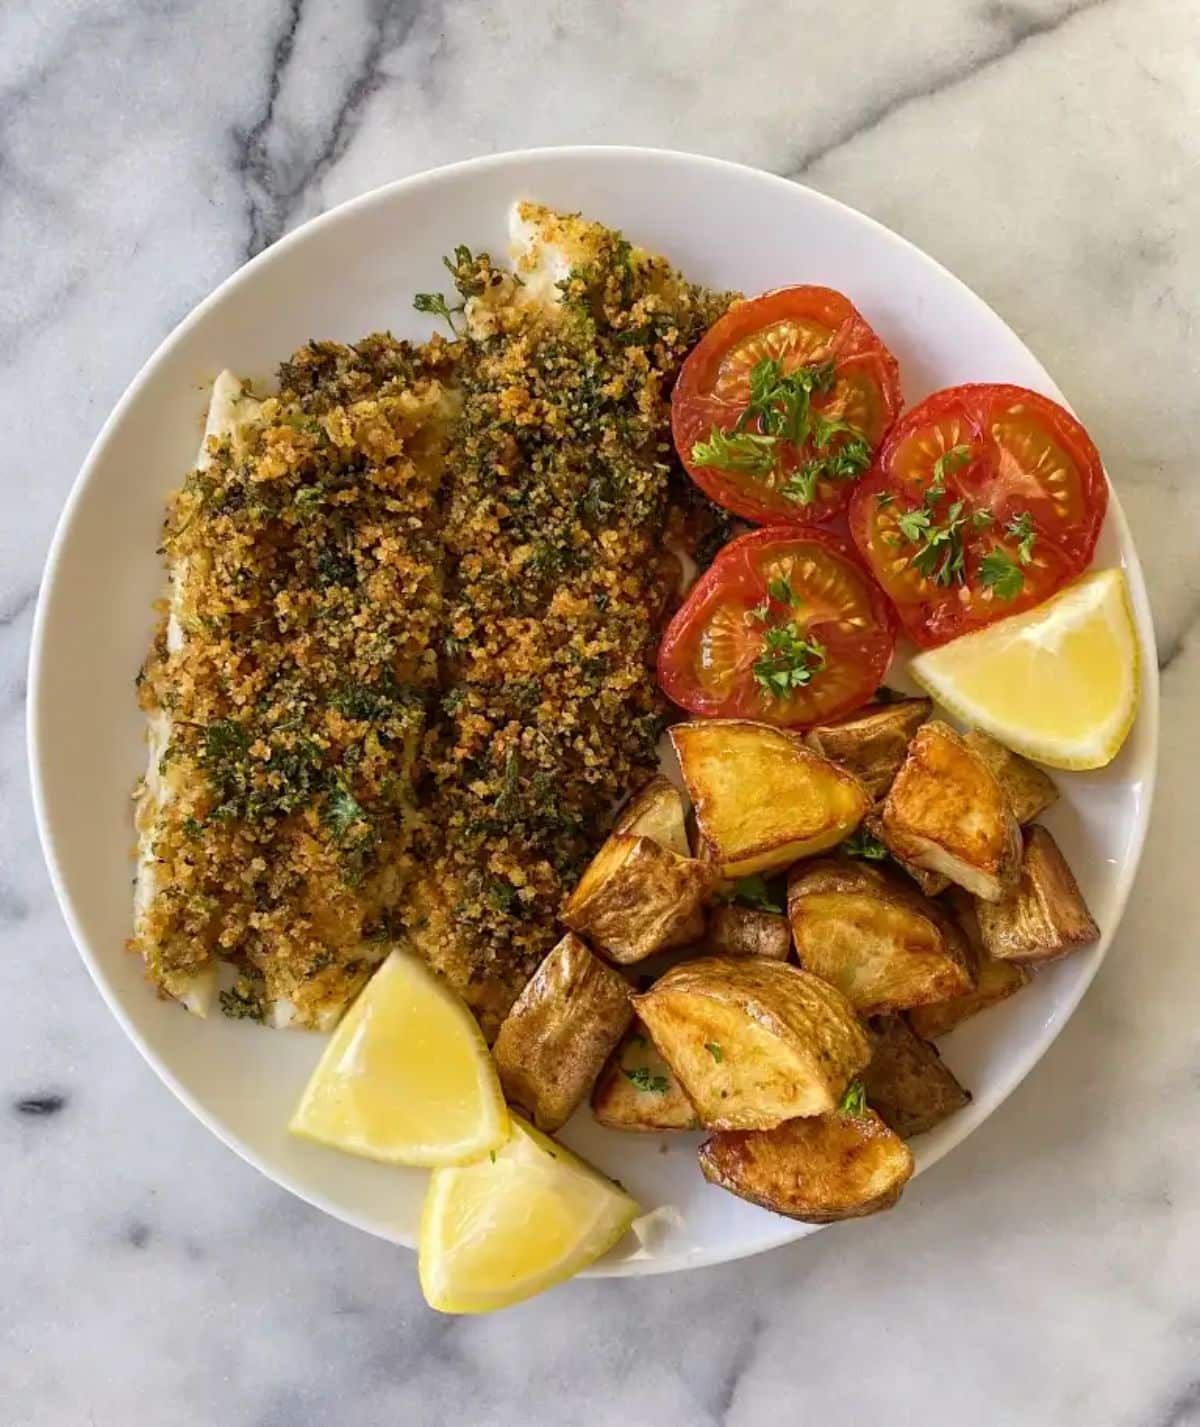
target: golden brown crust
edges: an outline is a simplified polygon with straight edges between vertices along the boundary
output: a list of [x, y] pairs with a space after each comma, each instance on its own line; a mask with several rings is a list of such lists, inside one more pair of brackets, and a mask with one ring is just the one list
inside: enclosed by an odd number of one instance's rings
[[873, 1015], [946, 999], [970, 990], [974, 980], [969, 949], [957, 924], [935, 903], [923, 896], [897, 872], [846, 857], [798, 865], [789, 880], [788, 912], [800, 965], [838, 987], [861, 1015]]
[[1024, 826], [1031, 822], [1059, 799], [1058, 790], [1052, 779], [1045, 771], [981, 731], [973, 729], [964, 735], [964, 744], [986, 763], [1003, 789], [1018, 823]]
[[811, 1223], [827, 1223], [876, 1213], [895, 1205], [914, 1170], [914, 1160], [907, 1146], [873, 1111], [853, 1116], [834, 1113], [811, 1118], [791, 1120], [769, 1131], [736, 1131], [714, 1134], [700, 1147], [699, 1162], [706, 1179], [736, 1195], [776, 1213]]
[[818, 1114], [837, 1106], [851, 1078], [869, 1061], [870, 1043], [851, 1006], [835, 988], [789, 964], [758, 957], [707, 957], [674, 967], [634, 1001], [637, 1011], [707, 1128], [767, 1128], [795, 1115]]
[[908, 745], [917, 728], [930, 717], [933, 702], [927, 698], [910, 698], [883, 705], [872, 705], [835, 723], [817, 726], [806, 732], [805, 742], [816, 752], [842, 765], [858, 777], [873, 799], [880, 799], [886, 794], [904, 759]]
[[1020, 860], [1020, 832], [1005, 793], [986, 763], [947, 725], [933, 719], [918, 728], [882, 808], [882, 825], [888, 846], [909, 863], [943, 875], [984, 899], [996, 901], [1015, 880]]
[[568, 933], [544, 960], [501, 1025], [492, 1050], [507, 1099], [530, 1114], [537, 1126], [548, 1133], [560, 1128], [587, 1095], [612, 1050], [625, 1033], [633, 1017], [629, 987], [624, 978], [595, 957], [578, 937]]
[[748, 720], [706, 719], [673, 725], [670, 734], [701, 834], [728, 878], [782, 869], [803, 856], [812, 855], [836, 845], [856, 827], [871, 805], [869, 795], [852, 773], [807, 748], [799, 735]]

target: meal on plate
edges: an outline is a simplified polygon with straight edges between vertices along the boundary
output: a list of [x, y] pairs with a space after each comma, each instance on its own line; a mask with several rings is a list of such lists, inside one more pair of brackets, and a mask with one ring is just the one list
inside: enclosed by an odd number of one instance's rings
[[[811, 1224], [862, 1216], [894, 1205], [915, 1167], [909, 1144], [971, 1100], [932, 1042], [1024, 988], [1040, 965], [1091, 944], [1100, 933], [1044, 816], [1060, 793], [1046, 769], [1098, 769], [1117, 755], [1136, 714], [1139, 657], [1121, 570], [1089, 571], [1109, 493], [1098, 454], [1075, 417], [1042, 395], [1005, 384], [960, 385], [905, 408], [897, 360], [848, 295], [807, 283], [750, 298], [708, 291], [601, 225], [524, 202], [514, 209], [512, 266], [460, 245], [446, 261], [455, 295], [419, 294], [415, 306], [445, 326], [420, 344], [375, 333], [352, 346], [314, 341], [283, 363], [270, 393], [226, 372], [216, 380], [198, 462], [170, 501], [162, 542], [170, 586], [138, 689], [149, 724], [149, 764], [138, 790], [134, 940], [153, 986], [191, 1011], [329, 1033], [289, 1128], [324, 1147], [432, 1171], [420, 1236], [420, 1281], [434, 1308], [477, 1313], [517, 1301], [579, 1271], [644, 1222], [632, 1197], [550, 1138], [584, 1107], [608, 1130], [644, 1135], [703, 1133], [698, 1169], [714, 1187]], [[896, 660], [900, 630], [920, 652]]]

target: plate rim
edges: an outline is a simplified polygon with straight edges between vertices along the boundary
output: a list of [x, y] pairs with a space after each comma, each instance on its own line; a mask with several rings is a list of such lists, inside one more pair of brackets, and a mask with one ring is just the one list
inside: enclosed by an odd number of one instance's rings
[[[868, 214], [807, 185], [747, 164], [685, 150], [639, 145], [547, 145], [482, 155], [431, 168], [379, 185], [315, 215], [229, 274], [173, 327], [136, 372], [93, 440], [63, 503], [44, 561], [31, 633], [27, 669], [26, 743], [34, 815], [42, 854], [60, 912], [91, 979], [122, 1030], [161, 1081], [216, 1138], [272, 1182], [335, 1219], [404, 1248], [416, 1245], [382, 1232], [380, 1227], [265, 1165], [251, 1147], [218, 1123], [141, 1037], [87, 942], [60, 865], [41, 772], [45, 756], [39, 734], [48, 609], [78, 505], [112, 438], [154, 372], [210, 310], [252, 278], [257, 271], [325, 227], [350, 220], [357, 211], [388, 201], [398, 192], [417, 191], [472, 174], [540, 158], [567, 163], [583, 157], [621, 163], [664, 160], [748, 176], [775, 187], [802, 191], [808, 200], [835, 210], [868, 227], [880, 241], [900, 247], [933, 269], [992, 320], [1001, 323], [1045, 375], [1054, 397], [1071, 410], [1067, 399], [1040, 359], [1003, 317], [959, 277], [916, 244]], [[1120, 868], [1116, 893], [1117, 915], [1064, 999], [1057, 1019], [1031, 1047], [1008, 1062], [986, 1115], [920, 1160], [918, 1175], [934, 1166], [986, 1122], [1040, 1062], [1070, 1020], [1098, 972], [1121, 925], [1142, 860], [1155, 793], [1160, 749], [1160, 696], [1156, 636], [1141, 564], [1116, 488], [1109, 479], [1109, 512], [1128, 583], [1142, 665], [1138, 722], [1142, 722], [1147, 745], [1145, 769], [1140, 771], [1144, 795], [1138, 800], [1132, 823], [1135, 851]], [[637, 1255], [592, 1266], [583, 1277], [638, 1277], [679, 1271], [748, 1258], [807, 1236], [818, 1227], [764, 1214], [769, 1229], [755, 1239], [683, 1254], [673, 1259]]]

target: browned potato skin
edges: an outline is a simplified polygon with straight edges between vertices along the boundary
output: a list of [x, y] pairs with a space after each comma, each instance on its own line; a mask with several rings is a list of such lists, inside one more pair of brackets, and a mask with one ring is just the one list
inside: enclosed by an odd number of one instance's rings
[[634, 963], [660, 951], [693, 944], [704, 930], [703, 906], [717, 880], [714, 868], [700, 860], [678, 856], [650, 838], [617, 832], [608, 838], [565, 903], [561, 919], [572, 930], [587, 937], [613, 961], [622, 964]]
[[649, 837], [663, 847], [681, 857], [690, 857], [691, 851], [686, 828], [686, 806], [682, 792], [662, 774], [657, 774], [636, 793], [619, 813], [613, 827], [614, 832]]
[[837, 1107], [850, 1080], [870, 1061], [870, 1042], [851, 1006], [836, 988], [788, 964], [759, 957], [709, 957], [676, 965], [633, 1002], [659, 1050], [686, 1091], [706, 1129], [768, 1129], [793, 1116], [822, 1114]]
[[590, 1090], [611, 1051], [625, 1033], [633, 1017], [629, 986], [622, 976], [593, 955], [580, 938], [568, 933], [547, 955], [501, 1025], [492, 1051], [507, 1099], [528, 1112], [538, 1128], [551, 1133], [563, 1125]]
[[904, 1139], [926, 1132], [969, 1102], [971, 1097], [943, 1062], [935, 1047], [919, 1038], [901, 1016], [878, 1017], [870, 1024], [874, 1057], [861, 1078], [868, 1102], [890, 1128]]
[[973, 730], [965, 734], [963, 740], [966, 746], [986, 763], [996, 778], [1008, 799], [1017, 822], [1023, 826], [1031, 822], [1058, 800], [1059, 792], [1051, 777], [1043, 770], [981, 731]]
[[669, 732], [693, 806], [699, 832], [725, 877], [731, 878], [782, 870], [800, 858], [830, 849], [856, 828], [870, 806], [870, 796], [854, 774], [807, 748], [799, 734], [748, 720], [708, 719], [676, 724]]
[[983, 759], [969, 749], [959, 735], [947, 725], [934, 719], [918, 728], [882, 808], [882, 824], [888, 846], [909, 863], [946, 876], [984, 900], [997, 901], [1016, 880], [1021, 854], [1020, 830], [1003, 789]]
[[882, 816], [878, 811], [873, 811], [864, 820], [864, 827], [868, 833], [887, 848], [894, 862], [915, 882], [922, 893], [931, 898], [939, 895], [951, 886], [949, 879], [942, 874], [929, 871], [905, 860], [889, 843], [886, 830], [883, 825]]
[[1083, 899], [1075, 879], [1050, 832], [1036, 823], [1026, 830], [1024, 853], [1017, 885], [1002, 901], [993, 904], [978, 902], [976, 910], [983, 947], [995, 960], [1035, 963], [1057, 959], [1096, 940], [1100, 932]]
[[874, 1015], [941, 1000], [970, 991], [974, 981], [969, 948], [958, 926], [939, 905], [924, 897], [897, 872], [855, 859], [833, 858], [798, 865], [789, 878], [788, 912], [800, 965], [838, 987], [861, 1015]]
[[1027, 968], [1015, 962], [999, 961], [986, 955], [978, 961], [975, 990], [948, 1000], [912, 1008], [905, 1014], [915, 1034], [927, 1041], [946, 1035], [964, 1021], [1005, 1000], [1028, 984], [1032, 975]]
[[857, 1116], [835, 1113], [804, 1119], [794, 1119], [766, 1132], [725, 1132], [712, 1135], [699, 1149], [699, 1162], [705, 1178], [741, 1198], [787, 1217], [818, 1224], [866, 1216], [894, 1206], [915, 1169], [913, 1157], [906, 1144], [870, 1109]]
[[962, 888], [951, 887], [942, 900], [963, 931], [973, 959], [976, 977], [975, 988], [963, 995], [941, 1002], [913, 1008], [907, 1014], [908, 1022], [917, 1035], [927, 1041], [945, 1035], [963, 1021], [1008, 998], [1031, 981], [1031, 972], [1020, 964], [995, 960], [984, 949], [979, 926], [976, 900]]
[[[591, 1103], [596, 1121], [609, 1128], [642, 1133], [679, 1131], [700, 1128], [700, 1123], [695, 1110], [667, 1063], [657, 1051], [644, 1024], [635, 1019], [631, 1029], [609, 1058], [593, 1089]], [[626, 1073], [644, 1070], [656, 1080], [666, 1080], [667, 1088], [663, 1091], [642, 1088]]]
[[857, 776], [874, 800], [885, 796], [904, 759], [907, 747], [917, 728], [930, 717], [933, 702], [927, 698], [912, 698], [885, 705], [872, 705], [838, 722], [814, 727], [805, 734], [805, 743], [816, 752], [840, 764]]
[[705, 949], [708, 954], [720, 956], [756, 956], [781, 961], [787, 961], [791, 948], [791, 933], [787, 919], [783, 914], [732, 904], [713, 907], [710, 913], [704, 939]]

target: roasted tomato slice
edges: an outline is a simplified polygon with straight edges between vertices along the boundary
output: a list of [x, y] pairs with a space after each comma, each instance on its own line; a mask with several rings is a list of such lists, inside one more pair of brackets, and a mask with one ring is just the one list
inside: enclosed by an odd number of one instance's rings
[[814, 524], [845, 508], [856, 478], [863, 473], [901, 407], [897, 361], [846, 297], [827, 287], [799, 286], [774, 291], [738, 304], [715, 323], [685, 361], [672, 397], [673, 435], [680, 458], [696, 483], [718, 504], [756, 524]]
[[846, 543], [825, 531], [773, 527], [745, 534], [725, 546], [671, 621], [660, 646], [658, 666], [659, 683], [671, 699], [694, 714], [748, 718], [783, 726], [808, 725], [846, 714], [869, 700], [881, 681], [894, 649], [894, 630], [888, 605]]
[[1057, 403], [1022, 387], [974, 383], [937, 392], [905, 414], [885, 440], [872, 473], [856, 486], [849, 519], [854, 541], [896, 607], [905, 630], [920, 646], [933, 647], [968, 631], [1042, 602], [1089, 565], [1107, 508], [1108, 488], [1099, 455], [1081, 424]]

